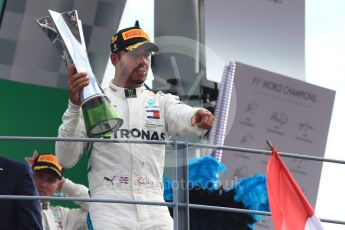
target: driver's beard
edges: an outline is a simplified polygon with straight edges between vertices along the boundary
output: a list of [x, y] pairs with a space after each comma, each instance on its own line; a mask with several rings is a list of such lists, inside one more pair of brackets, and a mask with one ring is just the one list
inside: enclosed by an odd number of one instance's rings
[[127, 81], [129, 83], [140, 84], [142, 84], [146, 81], [144, 80], [135, 80], [131, 78], [128, 78]]
[[127, 83], [134, 84], [138, 85], [138, 84], [142, 85], [145, 81], [147, 77], [146, 75], [144, 79], [132, 79], [134, 78], [130, 75], [127, 79]]

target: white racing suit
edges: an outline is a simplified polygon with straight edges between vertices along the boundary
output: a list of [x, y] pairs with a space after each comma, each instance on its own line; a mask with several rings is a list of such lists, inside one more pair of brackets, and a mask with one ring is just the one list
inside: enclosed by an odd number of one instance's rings
[[[91, 198], [106, 198], [120, 200], [131, 200], [164, 202], [163, 195], [163, 184], [162, 180], [165, 155], [165, 145], [153, 144], [107, 143], [94, 142], [91, 146], [81, 142], [56, 142], [56, 155], [62, 166], [67, 168], [72, 167], [77, 163], [83, 152], [89, 153], [89, 162], [88, 175], [90, 194]], [[191, 125], [191, 119], [197, 109], [184, 104], [178, 100], [176, 96], [160, 92], [156, 94], [141, 87], [131, 92], [123, 88], [118, 87], [110, 83], [109, 88], [105, 89], [106, 94], [119, 113], [120, 117], [125, 120], [121, 128], [112, 134], [111, 138], [130, 140], [167, 140], [170, 135], [188, 136], [192, 134], [203, 135], [207, 131]], [[166, 206], [156, 206], [144, 205], [99, 203], [91, 202], [90, 207], [90, 217], [94, 229], [173, 229], [173, 222]], [[80, 107], [69, 102], [68, 108], [62, 118], [63, 122], [59, 129], [59, 137], [86, 137], [85, 125], [82, 119], [82, 113]]]
[[[50, 206], [49, 203], [46, 207], [42, 207], [42, 222], [44, 230], [83, 230], [87, 229], [86, 219], [89, 207], [88, 203], [82, 202], [75, 202], [81, 206], [81, 208], [72, 208], [74, 209], [58, 206]], [[78, 197], [89, 198], [88, 189], [84, 185], [76, 184], [69, 180], [70, 179], [66, 179], [60, 191], [65, 195], [69, 197], [73, 196]]]

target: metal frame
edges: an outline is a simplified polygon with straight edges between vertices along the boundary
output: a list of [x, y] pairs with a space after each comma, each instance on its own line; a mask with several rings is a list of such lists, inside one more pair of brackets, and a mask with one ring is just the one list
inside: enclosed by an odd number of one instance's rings
[[[112, 142], [116, 143], [153, 144], [158, 144], [171, 145], [175, 147], [175, 168], [174, 179], [180, 183], [177, 189], [174, 189], [173, 194], [173, 202], [158, 202], [142, 201], [124, 200], [102, 199], [89, 198], [69, 197], [32, 196], [6, 195], [0, 195], [0, 199], [27, 200], [65, 200], [72, 201], [93, 202], [116, 203], [164, 206], [173, 206], [174, 222], [174, 230], [180, 230], [189, 229], [189, 214], [190, 208], [199, 209], [217, 210], [218, 211], [233, 212], [271, 216], [271, 212], [249, 210], [245, 209], [230, 208], [193, 204], [189, 204], [189, 196], [188, 189], [183, 190], [183, 188], [187, 188], [188, 168], [188, 151], [189, 147], [194, 147], [225, 150], [256, 154], [270, 155], [272, 151], [226, 146], [220, 146], [194, 143], [190, 143], [179, 141], [156, 141], [118, 140], [91, 138], [70, 138], [48, 137], [35, 137], [13, 136], [0, 136], [0, 141], [56, 141], [79, 142]], [[281, 156], [286, 157], [319, 161], [332, 163], [345, 164], [345, 161], [341, 160], [310, 156], [299, 154], [279, 152]], [[345, 225], [345, 221], [320, 218], [322, 222]]]

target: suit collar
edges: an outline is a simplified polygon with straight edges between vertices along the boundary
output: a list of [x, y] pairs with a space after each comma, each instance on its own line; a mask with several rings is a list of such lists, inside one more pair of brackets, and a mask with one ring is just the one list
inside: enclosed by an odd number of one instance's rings
[[110, 80], [109, 86], [110, 90], [122, 98], [135, 98], [139, 96], [144, 90], [144, 86], [138, 87], [139, 88], [130, 89], [124, 88], [117, 86], [111, 81]]

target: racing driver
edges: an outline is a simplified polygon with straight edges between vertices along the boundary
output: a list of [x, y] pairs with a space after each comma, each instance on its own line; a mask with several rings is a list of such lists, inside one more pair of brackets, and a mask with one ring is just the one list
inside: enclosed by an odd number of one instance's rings
[[[166, 140], [171, 136], [203, 135], [212, 127], [214, 120], [212, 113], [203, 108], [193, 108], [179, 101], [176, 96], [159, 92], [157, 93], [144, 89], [144, 84], [151, 62], [151, 54], [159, 50], [156, 44], [152, 43], [147, 33], [138, 26], [121, 29], [112, 37], [111, 46], [111, 61], [115, 68], [115, 76], [104, 91], [113, 106], [115, 106], [124, 122], [120, 129], [113, 132], [109, 138], [121, 140]], [[89, 157], [88, 175], [90, 194], [91, 198], [103, 198], [119, 200], [131, 200], [164, 202], [163, 195], [163, 174], [165, 154], [165, 145], [151, 144], [100, 142], [89, 144], [82, 142], [56, 142], [56, 154], [61, 165], [65, 168], [73, 167], [85, 152]], [[166, 206], [122, 204], [114, 203], [100, 203], [92, 202], [88, 208], [93, 229], [173, 229], [173, 222]], [[59, 129], [59, 137], [87, 137], [81, 109], [80, 90], [90, 83], [86, 72], [77, 73], [75, 66], [71, 66], [68, 75], [68, 88], [70, 96], [67, 109], [62, 118], [62, 123]]]

